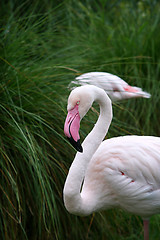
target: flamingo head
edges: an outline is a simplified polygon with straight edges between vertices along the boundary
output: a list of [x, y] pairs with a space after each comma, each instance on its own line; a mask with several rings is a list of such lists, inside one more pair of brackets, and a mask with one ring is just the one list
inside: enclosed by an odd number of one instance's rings
[[83, 149], [80, 143], [80, 138], [79, 134], [80, 122], [82, 118], [83, 118], [90, 108], [93, 102], [93, 97], [91, 93], [91, 85], [88, 89], [88, 86], [82, 86], [74, 89], [72, 91], [69, 96], [68, 100], [68, 104], [67, 108], [68, 112], [65, 122], [64, 127], [64, 132], [67, 137], [72, 145], [77, 151], [82, 152], [83, 152]]

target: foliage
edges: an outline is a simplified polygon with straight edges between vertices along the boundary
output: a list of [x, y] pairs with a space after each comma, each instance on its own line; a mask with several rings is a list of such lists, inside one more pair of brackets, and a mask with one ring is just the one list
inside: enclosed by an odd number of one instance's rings
[[[19, 239], [78, 239], [139, 239], [143, 239], [142, 224], [140, 218], [129, 214], [121, 210], [112, 210], [102, 213], [97, 213], [85, 218], [76, 217], [67, 213], [64, 207], [62, 194], [64, 182], [70, 165], [75, 153], [64, 137], [63, 126], [66, 113], [66, 103], [69, 92], [68, 83], [81, 73], [92, 71], [104, 71], [113, 73], [121, 77], [129, 83], [141, 87], [152, 94], [152, 98], [148, 100], [144, 99], [138, 99], [126, 101], [120, 104], [114, 104], [114, 117], [112, 125], [109, 131], [108, 137], [129, 134], [159, 135], [159, 111], [158, 106], [160, 84], [158, 80], [160, 75], [159, 40], [160, 14], [159, 2], [147, 0], [143, 1], [92, 0], [78, 1], [73, 0], [63, 1], [19, 1], [10, 0], [1, 2], [0, 57], [1, 67], [0, 78], [0, 151], [1, 155], [0, 164], [1, 179], [0, 184], [0, 235], [2, 240]], [[82, 123], [81, 135], [83, 139], [92, 127], [97, 115], [91, 110]], [[159, 216], [154, 216], [151, 223], [151, 233], [154, 239], [158, 239], [158, 232], [160, 228], [158, 223]]]

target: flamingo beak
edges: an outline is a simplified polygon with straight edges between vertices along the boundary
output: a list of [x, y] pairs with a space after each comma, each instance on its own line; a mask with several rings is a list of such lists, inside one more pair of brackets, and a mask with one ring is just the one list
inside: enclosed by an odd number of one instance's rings
[[69, 110], [65, 121], [64, 128], [64, 132], [67, 137], [72, 145], [77, 151], [82, 152], [83, 152], [83, 149], [80, 142], [79, 130], [80, 126], [80, 117], [78, 109], [78, 105], [77, 105], [71, 110]]

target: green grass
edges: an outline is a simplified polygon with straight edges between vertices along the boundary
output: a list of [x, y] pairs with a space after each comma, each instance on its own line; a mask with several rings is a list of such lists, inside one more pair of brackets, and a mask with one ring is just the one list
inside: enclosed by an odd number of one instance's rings
[[[68, 84], [79, 74], [91, 71], [105, 71], [118, 75], [131, 84], [141, 87], [152, 94], [152, 99], [134, 99], [113, 105], [114, 111], [114, 118], [107, 137], [130, 134], [159, 136], [160, 132], [159, 128], [160, 74], [160, 59], [159, 55], [160, 47], [159, 41], [160, 37], [160, 13], [158, 1], [139, 1], [138, 6], [136, 1], [111, 1], [107, 0], [95, 1], [76, 1], [72, 0], [64, 1], [10, 1], [2, 1], [0, 12], [1, 16], [0, 41], [0, 63], [1, 67], [0, 76], [0, 174], [0, 235], [2, 240], [33, 239], [60, 239], [91, 240], [98, 239], [143, 239], [142, 222], [140, 218], [129, 214], [121, 210], [112, 210], [101, 213], [97, 213], [85, 218], [70, 215], [64, 208], [62, 194], [64, 182], [70, 165], [74, 157], [75, 152], [64, 137], [63, 128], [65, 117], [67, 113], [66, 106], [69, 93]], [[98, 115], [90, 111], [82, 122], [80, 135], [83, 139], [93, 126]], [[154, 216], [151, 221], [151, 239], [159, 239], [159, 216]]]

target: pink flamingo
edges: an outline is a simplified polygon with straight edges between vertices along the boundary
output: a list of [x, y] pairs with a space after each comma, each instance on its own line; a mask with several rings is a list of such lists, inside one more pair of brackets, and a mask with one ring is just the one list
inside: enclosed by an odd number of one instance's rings
[[[151, 136], [129, 136], [117, 137], [102, 141], [108, 131], [112, 118], [112, 106], [111, 101], [103, 89], [90, 85], [86, 85], [74, 89], [71, 93], [68, 99], [68, 114], [65, 123], [64, 130], [65, 134], [70, 140], [72, 144], [78, 151], [68, 173], [63, 192], [64, 196], [64, 203], [66, 208], [70, 213], [78, 215], [88, 215], [94, 212], [115, 207], [119, 207], [126, 210], [131, 213], [139, 215], [143, 218], [144, 226], [144, 239], [149, 240], [149, 218], [154, 214], [160, 213], [160, 138]], [[80, 121], [88, 111], [95, 100], [100, 104], [100, 114], [96, 124], [92, 130], [85, 139], [81, 146], [79, 134]]]
[[103, 72], [88, 72], [90, 73], [85, 73], [79, 76], [73, 81], [69, 84], [69, 88], [70, 87], [74, 84], [75, 85], [84, 85], [89, 84], [94, 85], [103, 89], [104, 89], [107, 94], [108, 94], [112, 101], [119, 101], [124, 99], [135, 98], [139, 98], [141, 97], [146, 98], [150, 98], [151, 95], [149, 93], [145, 92], [140, 88], [131, 86], [118, 76], [109, 73]]

